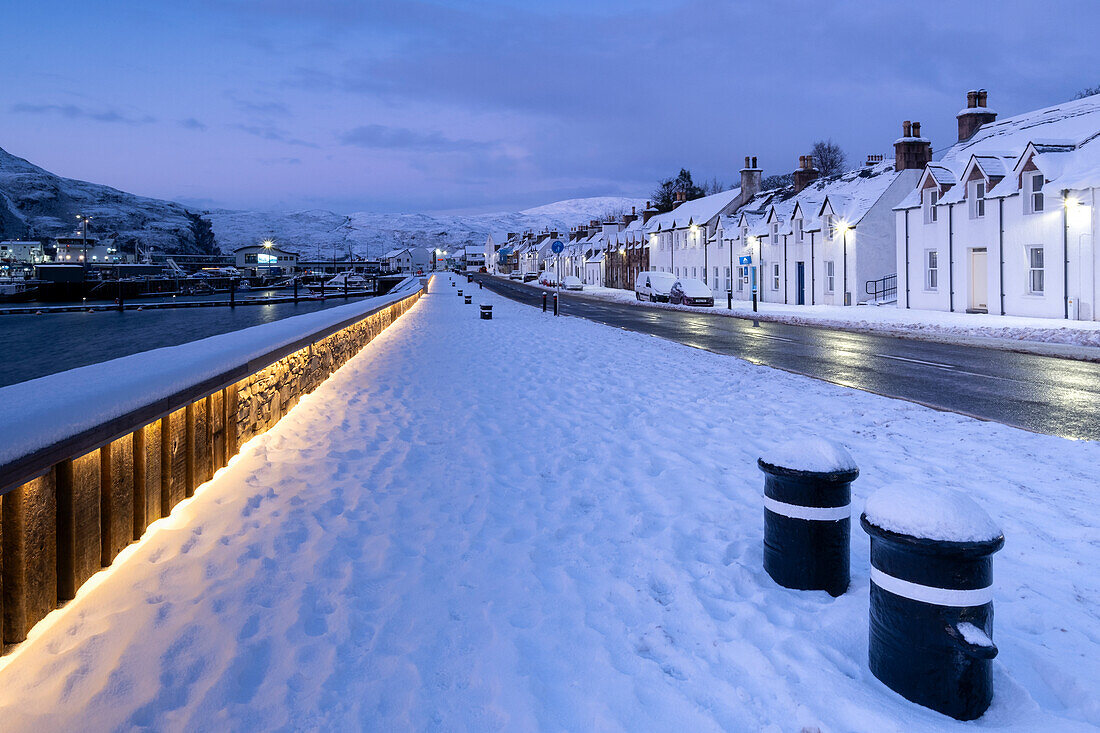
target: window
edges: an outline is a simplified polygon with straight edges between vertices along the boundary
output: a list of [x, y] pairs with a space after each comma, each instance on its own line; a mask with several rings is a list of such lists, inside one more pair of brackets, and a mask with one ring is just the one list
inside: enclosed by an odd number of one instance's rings
[[1025, 213], [1036, 213], [1044, 211], [1044, 195], [1041, 191], [1045, 181], [1043, 173], [1029, 173], [1025, 174], [1026, 186], [1025, 184], [1026, 192], [1025, 204], [1027, 208]]
[[713, 271], [713, 278], [712, 282], [715, 288], [717, 288], [719, 281], [719, 268], [714, 266]]
[[824, 227], [825, 237], [827, 241], [831, 241], [834, 237], [835, 233], [835, 217], [831, 214], [824, 217]]
[[1027, 247], [1028, 259], [1028, 290], [1030, 294], [1037, 295], [1043, 295], [1045, 286], [1044, 277], [1044, 248], [1040, 246]]
[[939, 197], [939, 191], [933, 188], [925, 189], [922, 204], [924, 223], [928, 224], [938, 222], [938, 210], [936, 207]]
[[780, 290], [780, 263], [773, 263], [772, 270], [772, 290]]
[[698, 268], [694, 267], [692, 269], [692, 278], [697, 278], [697, 269]]
[[748, 239], [748, 227], [743, 227], [741, 230], [741, 236], [742, 246], [744, 246]]
[[676, 267], [678, 268], [675, 268], [675, 274], [678, 278], [680, 274], [680, 268]]
[[731, 286], [730, 277], [731, 272], [729, 267], [725, 267], [724, 270], [725, 288], [727, 291], [731, 290]]
[[970, 218], [982, 218], [985, 214], [985, 201], [986, 185], [984, 181], [972, 181], [969, 185], [969, 208]]
[[738, 266], [737, 271], [737, 288], [738, 292], [743, 292], [749, 279], [749, 266]]
[[796, 219], [793, 224], [795, 234], [796, 242], [801, 243], [804, 241], [804, 236], [803, 223], [802, 219]]
[[773, 244], [777, 244], [779, 235], [779, 224], [774, 222], [771, 226], [771, 236]]
[[938, 289], [938, 251], [934, 250], [927, 250], [925, 254], [925, 289], [934, 291]]
[[825, 292], [830, 293], [834, 292], [835, 288], [835, 265], [834, 261], [824, 261], [825, 271]]

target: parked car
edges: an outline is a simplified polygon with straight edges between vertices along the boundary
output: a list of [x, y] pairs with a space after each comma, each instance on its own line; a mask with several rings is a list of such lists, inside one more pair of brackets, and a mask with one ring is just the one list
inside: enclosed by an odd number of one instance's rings
[[538, 277], [538, 273], [525, 273], [522, 278], [522, 282], [528, 282], [536, 280]]
[[556, 285], [556, 280], [554, 274], [548, 271], [544, 271], [539, 278], [539, 283], [543, 285], [548, 287], [552, 287]]
[[508, 275], [510, 280], [522, 280], [524, 275], [516, 270]]
[[673, 284], [669, 292], [669, 302], [682, 305], [713, 306], [714, 302], [713, 294], [707, 285], [697, 279], [680, 279]]
[[655, 271], [640, 272], [636, 279], [635, 288], [637, 300], [646, 300], [652, 302], [668, 302], [671, 288], [676, 281], [675, 276], [670, 273]]
[[577, 291], [583, 290], [583, 284], [579, 277], [573, 276], [567, 276], [562, 279], [562, 285], [566, 290]]

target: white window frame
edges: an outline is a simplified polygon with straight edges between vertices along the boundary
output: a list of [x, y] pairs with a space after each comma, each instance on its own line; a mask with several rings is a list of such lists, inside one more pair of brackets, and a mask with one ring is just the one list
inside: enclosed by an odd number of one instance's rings
[[780, 289], [781, 285], [780, 280], [780, 263], [777, 262], [772, 264], [772, 290], [777, 291]]
[[934, 249], [925, 250], [924, 265], [925, 272], [924, 283], [924, 290], [931, 292], [938, 291], [938, 250]]
[[780, 226], [778, 222], [774, 222], [771, 226], [771, 238], [772, 244], [778, 244], [779, 238], [779, 228]]
[[830, 242], [834, 240], [835, 236], [835, 215], [829, 214], [824, 217], [823, 224], [824, 222], [825, 239]]
[[801, 244], [804, 240], [804, 236], [803, 219], [795, 219], [793, 224], [796, 235], [796, 242]]
[[737, 292], [744, 292], [745, 286], [748, 282], [749, 278], [749, 266], [737, 265]]
[[719, 269], [716, 265], [713, 269], [713, 279], [712, 281], [714, 289], [717, 289], [719, 282]]
[[835, 293], [835, 261], [831, 260], [824, 261], [825, 285], [825, 293]]
[[[1045, 177], [1041, 172], [1032, 170], [1024, 173], [1025, 179], [1025, 191], [1026, 195], [1024, 199], [1025, 213], [1030, 214], [1041, 213], [1045, 211], [1045, 197], [1041, 189], [1045, 183]], [[1034, 186], [1037, 182], [1039, 183], [1038, 189]]]
[[938, 210], [937, 205], [939, 198], [939, 191], [935, 188], [928, 188], [923, 191], [922, 204], [925, 224], [932, 224], [938, 222]]
[[969, 213], [971, 220], [985, 217], [985, 205], [986, 183], [984, 180], [973, 180], [968, 185]]
[[[1041, 297], [1045, 295], [1045, 248], [1041, 245], [1028, 245], [1025, 250], [1026, 254], [1027, 274], [1027, 291], [1029, 295]], [[1037, 251], [1039, 255], [1039, 266], [1035, 267], [1035, 262], [1034, 255]]]

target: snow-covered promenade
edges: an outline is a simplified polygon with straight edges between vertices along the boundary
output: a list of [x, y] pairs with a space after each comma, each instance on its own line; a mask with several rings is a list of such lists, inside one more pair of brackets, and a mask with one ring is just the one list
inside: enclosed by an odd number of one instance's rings
[[[443, 277], [434, 278], [428, 295], [200, 490], [35, 629], [29, 640], [0, 662], [0, 727], [6, 731], [81, 730], [748, 730], [897, 731], [970, 729], [1091, 730], [1100, 723], [1100, 495], [1097, 490], [1100, 445], [1038, 435], [855, 391], [583, 320], [553, 317], [477, 289], [467, 306]], [[769, 444], [802, 433], [820, 434], [848, 444], [863, 473], [853, 486], [857, 511], [872, 490], [901, 481], [963, 488], [1002, 525], [1008, 542], [995, 559], [995, 696], [991, 709], [976, 724], [961, 724], [907, 702], [881, 685], [867, 670], [868, 542], [858, 525], [853, 528], [852, 585], [840, 598], [781, 589], [761, 570], [762, 477], [754, 461]], [[494, 304], [494, 320], [478, 320], [478, 302]]]

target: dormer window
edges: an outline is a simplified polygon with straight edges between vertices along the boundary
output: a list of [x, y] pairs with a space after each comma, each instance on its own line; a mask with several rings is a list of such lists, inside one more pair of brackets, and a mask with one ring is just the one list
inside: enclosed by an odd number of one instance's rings
[[1044, 195], [1042, 191], [1045, 180], [1043, 173], [1033, 172], [1024, 173], [1025, 181], [1025, 213], [1038, 213], [1044, 211], [1045, 206]]
[[983, 181], [972, 181], [969, 185], [969, 189], [968, 193], [970, 218], [972, 219], [985, 217], [985, 203], [986, 183]]
[[741, 232], [741, 236], [742, 246], [747, 246], [748, 236], [748, 227], [742, 227]]
[[934, 188], [929, 188], [924, 191], [922, 206], [925, 224], [935, 223], [938, 219], [938, 210], [936, 207], [939, 197], [939, 191]]
[[804, 234], [803, 223], [802, 219], [796, 219], [793, 223], [793, 227], [795, 234], [796, 242], [801, 243], [804, 241]]
[[824, 221], [824, 225], [825, 237], [827, 241], [831, 241], [834, 238], [836, 225], [835, 217], [830, 214], [825, 216]]
[[771, 235], [773, 244], [777, 244], [779, 235], [779, 224], [774, 222], [771, 226]]

